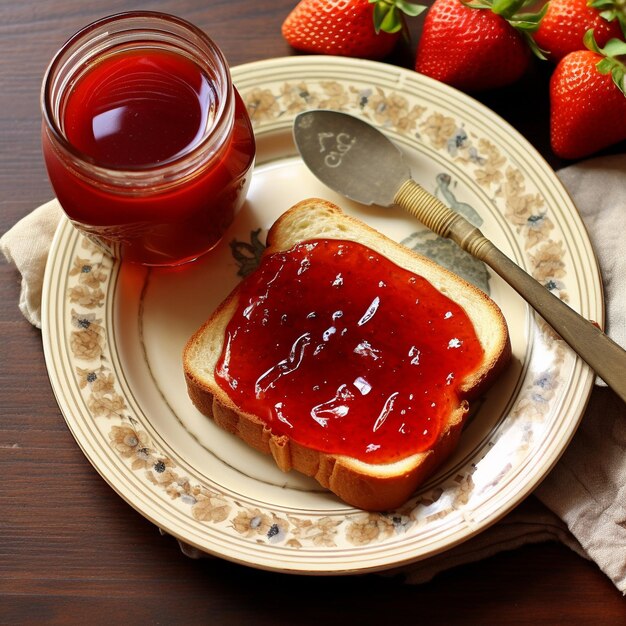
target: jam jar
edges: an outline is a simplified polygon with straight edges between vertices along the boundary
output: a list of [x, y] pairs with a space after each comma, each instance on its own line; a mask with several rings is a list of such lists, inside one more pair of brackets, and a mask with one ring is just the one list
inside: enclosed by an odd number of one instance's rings
[[175, 16], [152, 12], [127, 12], [103, 18], [85, 27], [68, 40], [53, 59], [45, 75], [42, 88], [42, 146], [48, 174], [58, 200], [70, 222], [116, 258], [147, 265], [172, 266], [197, 259], [218, 243], [245, 200], [255, 154], [255, 140], [245, 105], [233, 85], [226, 60], [216, 44], [198, 28]]

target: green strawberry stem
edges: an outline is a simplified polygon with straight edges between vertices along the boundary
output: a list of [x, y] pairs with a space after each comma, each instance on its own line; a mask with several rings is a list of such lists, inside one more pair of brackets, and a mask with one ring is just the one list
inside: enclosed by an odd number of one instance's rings
[[405, 16], [415, 17], [425, 11], [427, 7], [410, 2], [407, 0], [369, 0], [369, 4], [374, 4], [374, 25], [376, 33], [382, 32], [391, 33], [395, 33], [401, 31], [407, 36], [408, 29], [406, 25]]
[[588, 49], [602, 56], [601, 60], [596, 65], [597, 70], [602, 74], [610, 74], [614, 83], [626, 97], [626, 86], [625, 82], [626, 72], [626, 65], [622, 59], [626, 59], [626, 42], [616, 38], [609, 40], [603, 48], [599, 47], [596, 41], [593, 32], [592, 28], [585, 33], [583, 40]]
[[490, 10], [504, 19], [522, 35], [533, 53], [540, 59], [545, 60], [546, 58], [543, 52], [536, 43], [531, 34], [539, 28], [540, 23], [548, 8], [548, 2], [546, 2], [538, 12], [519, 12], [523, 9], [536, 4], [536, 0], [460, 0], [464, 5], [470, 8], [485, 10]]
[[514, 15], [520, 11], [527, 2], [524, 0], [493, 0], [491, 10], [495, 13], [503, 17], [508, 20], [514, 17]]
[[[480, 9], [488, 9], [507, 20], [508, 21], [515, 21], [520, 10], [532, 4], [535, 4], [535, 0], [462, 0], [463, 4], [471, 8]], [[530, 16], [534, 14], [529, 13], [525, 15]], [[538, 13], [533, 15], [540, 15]]]

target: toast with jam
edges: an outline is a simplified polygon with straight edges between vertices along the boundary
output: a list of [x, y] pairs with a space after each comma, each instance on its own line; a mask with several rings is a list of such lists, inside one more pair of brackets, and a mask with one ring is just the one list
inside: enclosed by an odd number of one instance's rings
[[281, 471], [296, 470], [310, 476], [349, 505], [367, 510], [388, 510], [400, 506], [455, 449], [469, 408], [469, 400], [485, 391], [509, 361], [511, 351], [507, 325], [499, 308], [486, 294], [449, 271], [393, 241], [324, 200], [308, 198], [288, 210], [271, 227], [261, 262], [231, 293], [188, 342], [182, 355], [189, 396], [200, 411], [259, 451], [272, 455]]

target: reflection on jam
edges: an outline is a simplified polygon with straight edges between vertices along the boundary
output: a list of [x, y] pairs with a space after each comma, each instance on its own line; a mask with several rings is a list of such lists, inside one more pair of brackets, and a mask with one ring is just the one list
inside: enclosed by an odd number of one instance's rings
[[457, 385], [478, 366], [483, 354], [472, 324], [462, 308], [435, 289], [426, 280], [403, 269], [359, 243], [321, 239], [298, 244], [291, 250], [266, 257], [258, 270], [242, 283], [238, 308], [227, 328], [225, 347], [214, 371], [219, 384], [243, 410], [260, 416], [276, 434], [285, 434], [298, 443], [324, 452], [347, 455], [372, 463], [388, 463], [429, 448], [436, 440], [451, 406], [455, 406]]
[[186, 57], [163, 50], [154, 49], [148, 53], [144, 50], [131, 50], [109, 56], [91, 67], [74, 85], [66, 102], [63, 120], [65, 134], [71, 144], [103, 165], [118, 167], [155, 165], [193, 148], [203, 136], [204, 131], [212, 125], [216, 96], [212, 83], [197, 65]]

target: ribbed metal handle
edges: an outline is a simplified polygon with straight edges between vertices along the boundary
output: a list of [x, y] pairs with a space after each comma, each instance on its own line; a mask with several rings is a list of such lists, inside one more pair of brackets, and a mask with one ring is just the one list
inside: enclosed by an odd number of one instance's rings
[[520, 294], [594, 371], [626, 402], [626, 352], [597, 327], [577, 313], [507, 257], [475, 227], [459, 214], [453, 211], [411, 179], [404, 182], [393, 200], [434, 232], [457, 243], [460, 247], [488, 265]]

